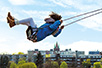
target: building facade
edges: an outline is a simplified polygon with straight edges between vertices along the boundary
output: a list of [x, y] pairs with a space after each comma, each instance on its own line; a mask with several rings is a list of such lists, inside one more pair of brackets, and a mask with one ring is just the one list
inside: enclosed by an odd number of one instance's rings
[[[77, 65], [78, 60], [77, 62], [77, 60], [79, 55], [85, 55], [84, 51], [73, 51], [70, 49], [60, 50], [60, 48], [57, 42], [54, 46], [54, 48], [49, 50], [42, 51], [37, 49], [33, 50], [30, 51], [29, 49], [28, 54], [28, 61], [35, 62], [36, 61], [36, 57], [39, 52], [43, 55], [44, 60], [44, 64], [47, 60], [50, 60], [48, 59], [55, 61], [60, 60], [61, 62], [64, 61], [68, 64], [69, 67], [75, 65]], [[77, 56], [77, 57], [76, 58], [76, 56]], [[78, 62], [78, 64], [79, 64], [79, 63]]]
[[26, 61], [28, 56], [27, 54], [23, 55], [16, 55], [18, 54], [14, 55], [8, 54], [4, 54], [4, 55], [0, 55], [0, 59], [1, 57], [2, 56], [7, 56], [9, 59], [9, 61], [15, 61], [13, 62], [18, 63], [18, 60], [21, 58], [26, 57]]
[[[56, 61], [60, 60], [61, 62], [64, 61], [68, 64], [69, 67], [74, 67], [72, 66], [81, 67], [83, 61], [87, 61], [85, 60], [90, 59], [91, 60], [91, 64], [94, 64], [94, 62], [99, 62], [101, 60], [102, 56], [102, 52], [96, 51], [89, 51], [89, 54], [87, 55], [86, 56], [84, 51], [73, 51], [70, 49], [60, 50], [60, 48], [57, 42], [54, 46], [54, 48], [49, 50], [37, 50], [39, 49], [32, 50], [28, 50], [28, 54], [22, 55], [12, 55], [6, 54], [6, 56], [8, 56], [10, 61], [15, 61], [13, 62], [18, 63], [18, 59], [23, 58], [21, 57], [26, 57], [26, 60], [30, 62], [36, 62], [36, 57], [39, 52], [41, 53], [43, 57], [43, 60], [44, 64], [47, 60], [51, 59], [50, 60]], [[2, 56], [1, 54], [0, 57]]]

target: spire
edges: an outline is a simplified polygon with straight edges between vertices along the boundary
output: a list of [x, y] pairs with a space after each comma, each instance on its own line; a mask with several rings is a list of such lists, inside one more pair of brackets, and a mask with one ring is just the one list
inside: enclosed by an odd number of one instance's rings
[[57, 41], [56, 44], [54, 46], [54, 51], [59, 51], [60, 49]]
[[56, 48], [55, 44], [54, 47], [55, 48]]

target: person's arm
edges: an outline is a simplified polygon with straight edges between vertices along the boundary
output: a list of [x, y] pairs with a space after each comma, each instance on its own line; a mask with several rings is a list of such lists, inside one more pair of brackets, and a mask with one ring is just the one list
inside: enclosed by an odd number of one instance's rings
[[53, 24], [49, 26], [52, 30], [56, 30], [59, 26], [59, 24], [60, 26], [63, 21], [61, 20], [57, 20], [59, 21], [55, 21], [54, 24]]
[[61, 26], [57, 33], [54, 35], [52, 36], [57, 37], [59, 35], [64, 27], [64, 26], [65, 25]]
[[52, 36], [56, 37], [60, 34], [62, 30], [60, 28], [57, 33], [54, 35]]

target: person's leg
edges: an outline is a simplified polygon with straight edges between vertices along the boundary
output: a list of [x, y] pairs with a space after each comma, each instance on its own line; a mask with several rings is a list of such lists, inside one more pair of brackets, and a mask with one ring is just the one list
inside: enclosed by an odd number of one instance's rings
[[[37, 26], [34, 22], [32, 18], [29, 18], [20, 20], [15, 19], [15, 24], [18, 25], [20, 24], [30, 26], [33, 28], [37, 28]], [[33, 31], [36, 31], [38, 29], [33, 29]]]
[[32, 18], [22, 19], [24, 20], [18, 20], [11, 15], [9, 11], [8, 13], [7, 18], [7, 23], [9, 23], [10, 28], [11, 28], [16, 25], [22, 24], [23, 25], [31, 26], [33, 28], [37, 28], [37, 26], [34, 22]]
[[15, 24], [18, 25], [20, 24], [30, 26], [33, 28], [37, 28], [37, 26], [34, 22], [32, 18], [26, 18], [28, 19], [16, 20], [15, 19]]

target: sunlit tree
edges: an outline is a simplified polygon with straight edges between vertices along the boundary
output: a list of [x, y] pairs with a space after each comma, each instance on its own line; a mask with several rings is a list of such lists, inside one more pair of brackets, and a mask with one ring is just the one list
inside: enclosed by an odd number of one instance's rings
[[68, 66], [66, 62], [64, 61], [63, 61], [60, 66], [60, 68], [68, 68]]
[[90, 68], [91, 64], [90, 59], [86, 59], [88, 60], [82, 62], [83, 68]]
[[32, 62], [27, 62], [29, 63], [25, 63], [17, 67], [20, 68], [37, 68], [36, 64]]
[[18, 52], [19, 55], [24, 55], [24, 53], [22, 52]]
[[17, 68], [17, 67], [16, 63], [12, 62], [14, 63], [11, 63], [10, 68]]
[[11, 63], [15, 62], [13, 61], [9, 61], [7, 67], [8, 68], [10, 68]]
[[94, 64], [94, 68], [102, 68], [101, 66], [101, 62], [95, 62]]
[[49, 60], [44, 64], [44, 68], [59, 68], [59, 66], [58, 62]]

